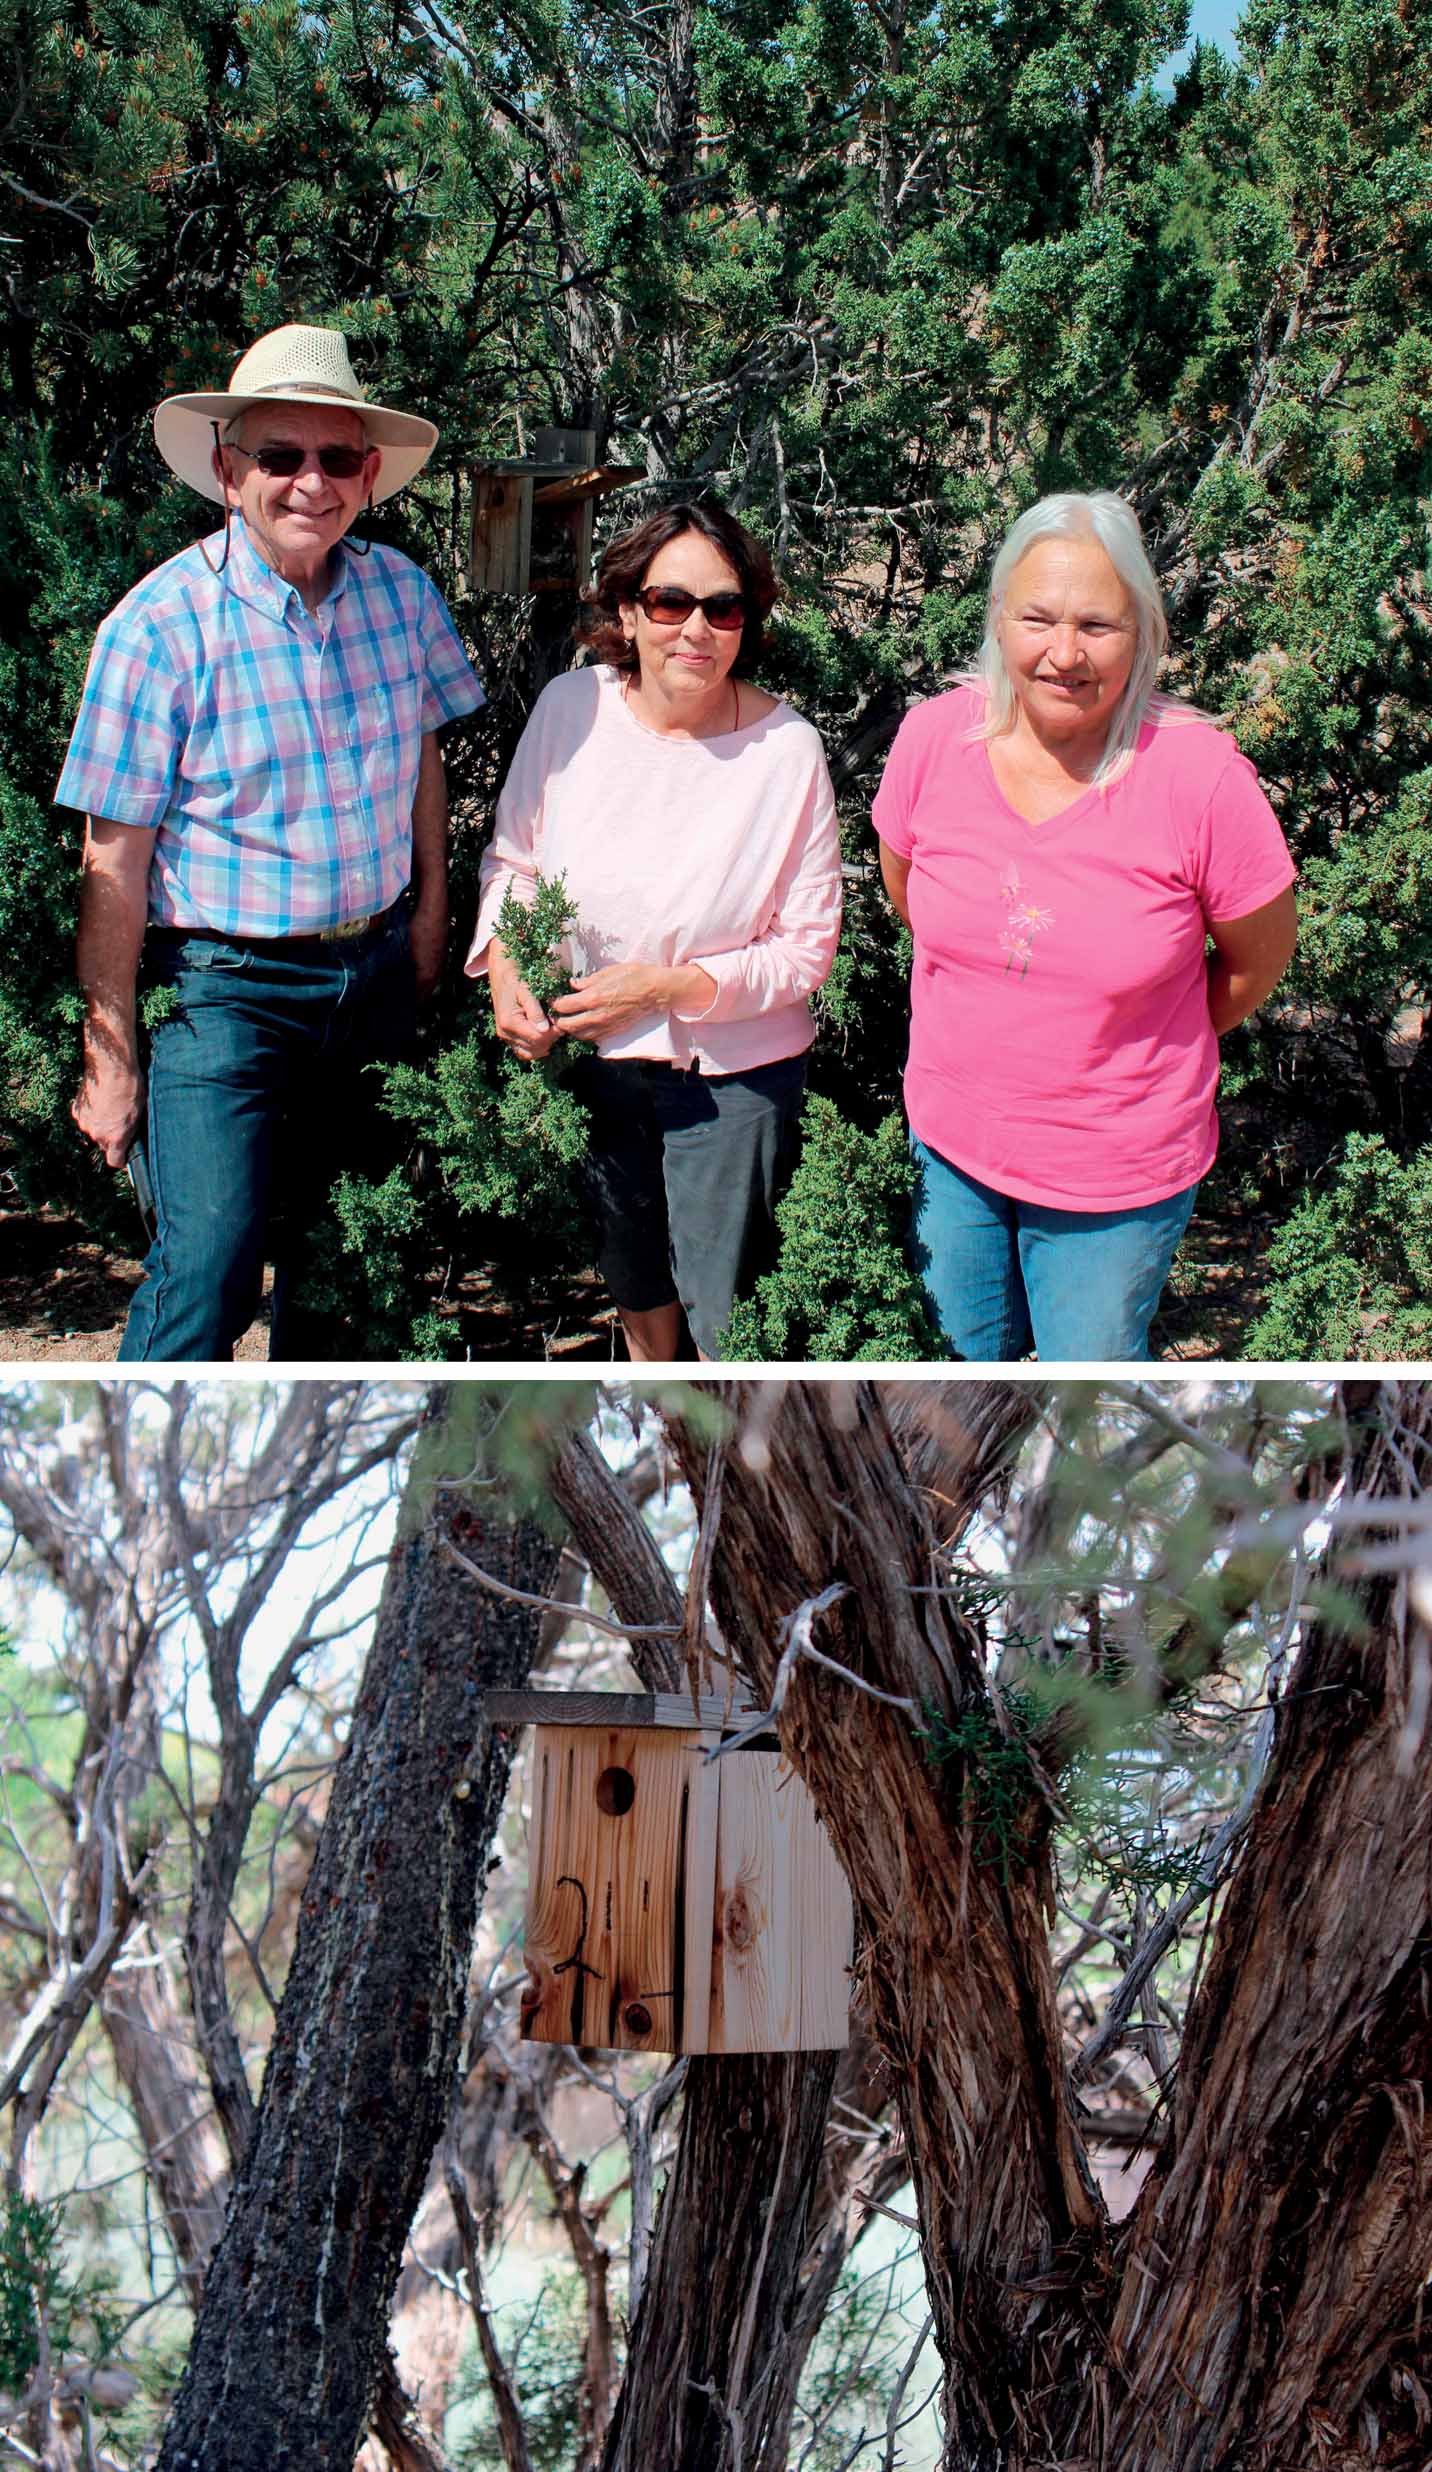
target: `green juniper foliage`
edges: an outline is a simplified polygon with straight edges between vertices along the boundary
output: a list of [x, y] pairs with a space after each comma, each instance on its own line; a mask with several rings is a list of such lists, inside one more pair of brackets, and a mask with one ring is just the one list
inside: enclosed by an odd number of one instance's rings
[[[1146, 1710], [1131, 1707], [1128, 1690], [1101, 1684], [1090, 1688], [1103, 1701], [1103, 1737], [1091, 1739], [1057, 1773], [1062, 1835], [1077, 1842], [1081, 1860], [1099, 1877], [1132, 1891], [1175, 1895], [1202, 1874], [1209, 1831], [1190, 1839], [1176, 1837], [1144, 1805], [1152, 1724]], [[930, 1709], [920, 1733], [933, 1766], [960, 1764], [961, 1817], [972, 1826], [973, 1856], [1008, 1880], [1018, 1863], [1037, 1787], [1031, 1760], [1056, 1708], [1068, 1702], [1058, 1675], [1041, 1674], [1029, 1686], [992, 1685], [990, 1697], [972, 1699], [954, 1720]]]
[[1247, 1334], [1246, 1351], [1253, 1359], [1358, 1358], [1392, 1362], [1432, 1355], [1432, 1143], [1401, 1159], [1381, 1136], [1349, 1135], [1328, 1179], [1306, 1193], [1270, 1248], [1271, 1285], [1267, 1307]]
[[63, 2288], [63, 2271], [59, 2253], [62, 2210], [57, 2202], [41, 2203], [14, 2189], [0, 2191], [0, 2388], [22, 2393], [38, 2365], [42, 2314], [47, 2319]]
[[1037, 1729], [1039, 1710], [1032, 1696], [1016, 1687], [998, 1687], [998, 1706], [991, 1696], [972, 1696], [953, 1719], [930, 1707], [919, 1733], [932, 1766], [946, 1767], [959, 1763], [960, 1816], [971, 1827], [974, 1859], [997, 1869], [1006, 1881], [1017, 1864], [1031, 1806], [1033, 1779], [1029, 1748]]
[[0, 2390], [22, 2394], [39, 2364], [42, 2324], [53, 2358], [75, 2351], [97, 2366], [115, 2357], [123, 2333], [124, 2313], [114, 2305], [115, 2274], [111, 2266], [73, 2268], [63, 2255], [64, 2205], [60, 2200], [40, 2201], [15, 2188], [0, 2189]]
[[[1021, 1660], [1022, 1681], [991, 1684], [951, 1718], [930, 1707], [919, 1731], [932, 1765], [959, 1763], [960, 1814], [972, 1827], [975, 1859], [998, 1868], [1005, 1880], [1019, 1861], [1025, 1827], [1042, 1783], [1035, 1767], [1042, 1743], [1059, 1803], [1061, 1835], [1078, 1847], [1080, 1861], [1100, 1877], [1133, 1892], [1176, 1893], [1201, 1874], [1207, 1835], [1174, 1837], [1145, 1801], [1152, 1754], [1206, 1757], [1191, 1721], [1196, 1713], [1192, 1692], [1163, 1685], [1152, 1697], [1147, 1678], [1114, 1661], [1095, 1674], [1055, 1655], [1006, 1619], [999, 1625], [1001, 1655]], [[952, 1561], [943, 1572], [944, 1591], [981, 1639], [1006, 1605], [1014, 1583]]]
[[781, 1241], [777, 1267], [758, 1282], [753, 1297], [737, 1303], [720, 1346], [728, 1360], [829, 1362], [938, 1358], [944, 1353], [906, 1256], [904, 1238], [914, 1173], [901, 1119], [890, 1114], [869, 1134], [842, 1117], [831, 1101], [814, 1093], [805, 1102], [801, 1159], [776, 1215]]
[[[334, 1355], [345, 1352], [339, 1333], [350, 1331], [349, 1349], [414, 1361], [441, 1360], [454, 1352], [459, 1336], [428, 1291], [435, 1236], [443, 1234], [449, 1259], [464, 1251], [489, 1260], [510, 1292], [519, 1295], [536, 1269], [584, 1263], [589, 1235], [578, 1172], [587, 1147], [587, 1112], [562, 1080], [562, 1068], [587, 1050], [582, 1042], [566, 1038], [535, 1064], [520, 1060], [499, 1043], [485, 1009], [479, 1025], [419, 1066], [399, 1065], [382, 1074], [381, 1110], [404, 1135], [404, 1158], [382, 1177], [345, 1172], [331, 1190], [329, 1214], [315, 1232], [303, 1290], [308, 1305], [331, 1320]], [[532, 994], [545, 1010], [571, 983], [557, 948], [576, 918], [563, 879], [539, 875], [530, 906], [505, 894], [496, 929]]]
[[304, 1280], [305, 1303], [333, 1319], [335, 1355], [356, 1351], [416, 1361], [440, 1360], [461, 1351], [455, 1325], [443, 1315], [430, 1287], [434, 1260], [469, 1254], [488, 1262], [507, 1293], [521, 1297], [536, 1276], [585, 1265], [590, 1235], [577, 1172], [587, 1147], [587, 1117], [580, 1101], [558, 1081], [500, 1048], [487, 1022], [422, 1065], [393, 1067], [384, 1078], [382, 1109], [404, 1135], [405, 1157], [381, 1179], [346, 1172], [332, 1189], [330, 1214], [312, 1234], [313, 1256]]
[[[213, 520], [155, 458], [148, 415], [163, 393], [221, 382], [248, 340], [289, 318], [342, 323], [375, 394], [431, 412], [443, 433], [432, 467], [377, 524], [447, 588], [490, 691], [489, 710], [448, 744], [456, 820], [454, 965], [497, 783], [532, 698], [531, 603], [462, 593], [471, 464], [513, 455], [543, 422], [592, 428], [599, 455], [649, 476], [600, 508], [605, 531], [708, 481], [773, 548], [784, 586], [762, 672], [825, 732], [845, 814], [850, 926], [813, 1059], [813, 1088], [884, 1161], [907, 1024], [904, 962], [877, 887], [867, 804], [900, 711], [939, 689], [976, 643], [989, 557], [1013, 515], [1046, 488], [1119, 486], [1137, 505], [1172, 609], [1175, 687], [1225, 718], [1271, 789], [1307, 883], [1307, 920], [1286, 1003], [1227, 1044], [1237, 1093], [1191, 1264], [1207, 1259], [1232, 1193], [1243, 1225], [1294, 1220], [1305, 1260], [1304, 1194], [1329, 1195], [1350, 1135], [1378, 1138], [1392, 1171], [1416, 1177], [1432, 1146], [1432, 965], [1424, 829], [1432, 751], [1432, 639], [1425, 594], [1432, 340], [1432, 0], [1249, 0], [1236, 63], [1201, 44], [1169, 94], [1156, 75], [1187, 30], [1184, 0], [1056, 0], [1036, 12], [951, 0], [894, 14], [868, 0], [704, 0], [621, 13], [580, 0], [513, 14], [494, 0], [455, 0], [438, 23], [361, 0], [0, 0], [12, 85], [0, 364], [0, 1016], [6, 1161], [29, 1200], [73, 1203], [109, 1239], [135, 1236], [129, 1202], [83, 1155], [67, 1115], [79, 1019], [71, 964], [78, 825], [47, 808], [96, 622], [136, 579]], [[831, 1191], [815, 1313], [801, 1310], [807, 1229], [740, 1349], [865, 1357], [928, 1352], [899, 1267]], [[1267, 1325], [1371, 1355], [1430, 1303], [1425, 1262], [1411, 1253], [1356, 1310], [1339, 1283], [1319, 1332], [1313, 1278], [1279, 1256]], [[410, 1183], [424, 1265], [486, 1259], [491, 1218], [455, 1212], [443, 1167]], [[455, 966], [438, 1010], [437, 1049], [463, 1048], [469, 1028]], [[365, 1264], [347, 1250], [351, 1316], [362, 1325]], [[1312, 1233], [1328, 1259], [1344, 1238], [1336, 1209]]]
[[[571, 991], [571, 974], [559, 951], [563, 940], [577, 919], [563, 875], [548, 879], [539, 872], [535, 876], [532, 902], [520, 902], [509, 885], [498, 913], [497, 932], [534, 1000], [548, 1013], [555, 1000]], [[576, 1052], [579, 1042], [567, 1042]]]
[[1178, 1895], [1204, 1874], [1211, 1828], [1189, 1839], [1174, 1836], [1158, 1813], [1150, 1816], [1139, 1798], [1140, 1774], [1086, 1760], [1078, 1764], [1066, 1783], [1071, 1833], [1080, 1839], [1085, 1856], [1098, 1877], [1115, 1882], [1128, 1891], [1164, 1896]]

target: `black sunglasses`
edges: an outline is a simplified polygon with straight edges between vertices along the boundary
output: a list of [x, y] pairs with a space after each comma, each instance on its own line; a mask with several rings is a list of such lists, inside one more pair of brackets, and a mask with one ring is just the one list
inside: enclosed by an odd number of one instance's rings
[[698, 607], [711, 627], [718, 631], [735, 631], [745, 626], [746, 604], [740, 591], [725, 591], [706, 596], [697, 596], [684, 588], [675, 586], [644, 586], [635, 591], [631, 597], [642, 609], [650, 622], [667, 625], [682, 625]]
[[[225, 441], [229, 449], [255, 462], [266, 477], [295, 477], [305, 467], [310, 450], [296, 444], [272, 444], [250, 451], [233, 441]], [[346, 444], [325, 444], [313, 452], [324, 476], [334, 480], [353, 480], [363, 471], [370, 450]]]

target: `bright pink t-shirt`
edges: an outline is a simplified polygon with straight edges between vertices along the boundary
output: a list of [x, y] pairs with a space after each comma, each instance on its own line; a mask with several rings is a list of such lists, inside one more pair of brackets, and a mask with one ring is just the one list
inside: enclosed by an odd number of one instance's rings
[[1056, 817], [1032, 826], [1013, 809], [997, 785], [986, 744], [967, 737], [985, 710], [979, 691], [958, 687], [909, 713], [893, 746], [872, 811], [880, 838], [911, 865], [908, 888], [914, 944], [911, 1040], [904, 1087], [910, 1124], [921, 1140], [972, 1177], [1013, 1197], [1075, 1210], [1125, 1209], [1163, 1200], [1199, 1179], [1215, 1157], [1218, 1048], [1207, 1007], [1206, 925], [1241, 918], [1275, 898], [1295, 877], [1282, 832], [1252, 767], [1225, 733], [1198, 718], [1156, 711], [1145, 724], [1131, 765], [1109, 790], [1088, 789]]

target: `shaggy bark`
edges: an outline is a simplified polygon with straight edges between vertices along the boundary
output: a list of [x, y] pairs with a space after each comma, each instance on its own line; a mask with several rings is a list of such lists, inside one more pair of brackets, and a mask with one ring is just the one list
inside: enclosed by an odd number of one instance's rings
[[604, 2463], [604, 2472], [722, 2472], [774, 2461], [765, 2450], [771, 2426], [789, 2421], [783, 2337], [795, 2311], [806, 2254], [810, 2205], [821, 2160], [837, 2057], [835, 2053], [693, 2060], [688, 2076], [680, 2146], [662, 2200], [651, 2267]]
[[[929, 1706], [949, 1714], [986, 1694], [973, 1641], [931, 1586], [933, 1535], [881, 1400], [869, 1385], [851, 1386], [834, 1413], [826, 1391], [790, 1385], [753, 1451], [740, 1434], [725, 1456], [711, 1592], [724, 1632], [762, 1688], [772, 1688], [782, 1651], [778, 1625], [835, 1585], [846, 1592], [821, 1617], [819, 1650], [906, 1705], [896, 1709], [803, 1661], [796, 1665], [781, 1727], [783, 1744], [806, 1778], [852, 1883], [863, 1994], [892, 2073], [916, 2191], [925, 2263], [943, 2363], [949, 2467], [1001, 2464], [1031, 2378], [1038, 2290], [1076, 2279], [1103, 2244], [1102, 2212], [1063, 2091], [1060, 2043], [1047, 1950], [1048, 1856], [1034, 1814], [1024, 1858], [1005, 1881], [980, 1870], [961, 1819], [958, 1781], [930, 1767], [910, 1716]], [[1010, 1446], [1031, 1419], [1029, 1395], [1013, 1385], [967, 1386], [967, 1424]], [[1076, 2313], [1046, 2374], [1077, 2377], [1089, 2345]], [[675, 1446], [699, 1499], [705, 1498], [708, 1448], [678, 1423]]]
[[483, 1688], [521, 1686], [529, 1672], [539, 1617], [474, 1585], [444, 1548], [450, 1541], [511, 1586], [541, 1594], [554, 1576], [557, 1548], [533, 1520], [508, 1515], [500, 1490], [467, 1482], [483, 1468], [482, 1397], [458, 1384], [439, 1394], [416, 1452], [359, 1701], [308, 1883], [253, 2138], [243, 2161], [159, 2459], [162, 2472], [267, 2472], [288, 2464], [308, 2472], [350, 2472], [383, 2366], [386, 2317], [407, 2232], [440, 2130], [461, 2036], [470, 1952], [486, 1859], [506, 1788], [511, 1747], [484, 1724]]
[[[700, 1503], [720, 1476], [710, 1586], [724, 1632], [761, 1687], [773, 1686], [792, 1617], [819, 1651], [908, 1705], [898, 1710], [800, 1659], [785, 1698], [782, 1739], [810, 1785], [852, 1880], [870, 2011], [898, 2090], [944, 2376], [945, 2472], [1299, 2472], [1312, 2463], [1414, 2463], [1419, 2299], [1431, 2268], [1432, 1802], [1425, 1735], [1428, 1643], [1393, 1581], [1362, 1583], [1362, 1626], [1315, 1630], [1304, 1647], [1190, 2029], [1173, 2132], [1130, 2227], [1108, 2226], [1069, 2101], [1049, 1976], [1047, 1797], [1036, 1779], [1007, 1865], [983, 1864], [962, 1811], [962, 1774], [927, 1766], [909, 1709], [992, 1707], [970, 1642], [930, 1586], [930, 1527], [906, 1480], [882, 1402], [863, 1385], [833, 1397], [811, 1384], [762, 1402], [747, 1427], [739, 1391], [722, 1392], [738, 1430], [721, 1452], [676, 1420], [673, 1439]], [[1385, 1386], [1366, 1402], [1351, 1483], [1370, 1503], [1426, 1485], [1432, 1406], [1425, 1391]], [[1014, 1386], [984, 1385], [970, 1401], [972, 1421], [1028, 1417]]]
[[[1432, 2258], [1432, 1788], [1426, 1685], [1432, 1649], [1400, 1579], [1364, 1581], [1358, 1630], [1322, 1625], [1310, 1634], [1293, 1673], [1248, 1844], [1223, 1908], [1206, 1977], [1188, 2023], [1171, 2132], [1138, 2208], [1113, 2319], [1101, 2402], [1110, 2461], [1137, 2461], [1143, 2472], [1192, 2472], [1235, 2461], [1252, 2471], [1318, 2461], [1320, 2449], [1359, 2444], [1376, 2461], [1378, 2430], [1367, 2400], [1414, 2344]], [[1371, 1501], [1425, 1487], [1432, 1472], [1432, 1405], [1425, 1387], [1386, 1385], [1376, 1418], [1356, 1433], [1348, 1487]]]

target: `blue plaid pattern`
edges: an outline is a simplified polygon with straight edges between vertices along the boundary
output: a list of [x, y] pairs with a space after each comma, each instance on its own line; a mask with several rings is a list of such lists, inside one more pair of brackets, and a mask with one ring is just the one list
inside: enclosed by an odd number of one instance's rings
[[[480, 706], [484, 699], [439, 591], [409, 559], [378, 544], [360, 561], [340, 546], [334, 587], [316, 612], [257, 556], [236, 516], [228, 565], [215, 578], [196, 544], [142, 580], [100, 626], [56, 803], [156, 832], [148, 895], [151, 922], [264, 938], [310, 933], [389, 907], [410, 879], [412, 806], [423, 734]], [[223, 535], [204, 544], [217, 564]]]

